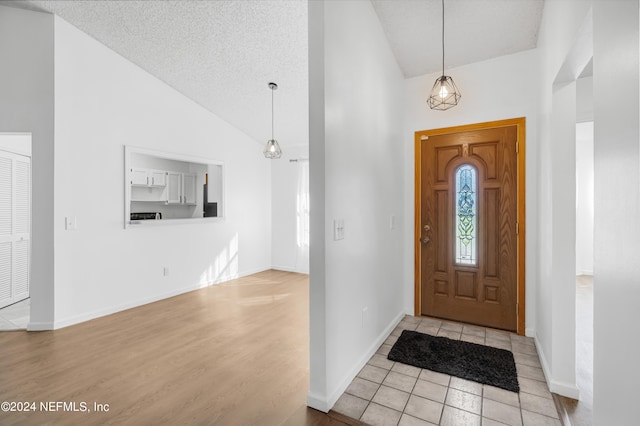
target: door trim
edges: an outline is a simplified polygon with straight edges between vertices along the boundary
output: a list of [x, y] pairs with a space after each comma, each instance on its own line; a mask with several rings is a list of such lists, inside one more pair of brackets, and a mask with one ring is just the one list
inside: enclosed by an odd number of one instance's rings
[[421, 247], [420, 241], [421, 229], [420, 224], [422, 215], [420, 199], [422, 190], [421, 185], [422, 166], [421, 161], [421, 143], [424, 138], [431, 136], [511, 126], [517, 126], [517, 218], [518, 226], [517, 245], [517, 334], [524, 335], [525, 329], [525, 253], [526, 231], [525, 211], [526, 207], [525, 193], [526, 125], [526, 117], [517, 118], [443, 128], [429, 130], [415, 131], [415, 143], [414, 157], [415, 163], [414, 186], [415, 190], [414, 201], [415, 212], [414, 218], [414, 316], [422, 316], [421, 295]]

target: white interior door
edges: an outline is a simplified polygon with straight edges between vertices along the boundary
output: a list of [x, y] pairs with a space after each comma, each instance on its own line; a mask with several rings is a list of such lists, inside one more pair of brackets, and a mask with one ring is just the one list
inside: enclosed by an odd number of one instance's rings
[[0, 308], [14, 303], [29, 297], [30, 269], [30, 232], [31, 210], [31, 166], [29, 157], [2, 151], [0, 151]]

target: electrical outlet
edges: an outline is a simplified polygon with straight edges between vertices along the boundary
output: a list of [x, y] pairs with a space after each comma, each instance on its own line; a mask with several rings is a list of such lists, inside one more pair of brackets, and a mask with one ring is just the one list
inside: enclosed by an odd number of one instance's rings
[[342, 219], [337, 219], [335, 220], [334, 221], [334, 240], [340, 240], [344, 239], [344, 220]]
[[74, 215], [73, 217], [69, 216], [70, 217], [65, 217], [65, 229], [69, 231], [73, 231], [77, 229], [77, 219]]
[[168, 267], [164, 267], [163, 270], [163, 275], [166, 276], [164, 277], [169, 276], [169, 269]]

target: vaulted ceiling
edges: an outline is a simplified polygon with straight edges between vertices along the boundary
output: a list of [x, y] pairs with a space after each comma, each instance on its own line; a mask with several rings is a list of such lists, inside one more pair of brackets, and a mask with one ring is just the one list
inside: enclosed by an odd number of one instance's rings
[[[54, 13], [246, 133], [261, 144], [270, 138], [270, 93], [267, 82], [278, 82], [279, 88], [275, 93], [276, 137], [283, 147], [308, 143], [308, 73], [307, 0], [137, 1], [133, 0], [83, 1], [22, 0], [18, 1], [0, 1], [1, 5]], [[529, 49], [535, 48], [543, 9], [543, 0], [446, 0], [445, 41], [447, 67], [459, 66]], [[441, 0], [371, 0], [400, 67], [406, 78], [439, 71], [442, 65], [441, 36]]]
[[[544, 4], [544, 0], [445, 0], [445, 68], [455, 67], [535, 48]], [[371, 0], [399, 65], [407, 78], [413, 77], [442, 70], [442, 0]]]

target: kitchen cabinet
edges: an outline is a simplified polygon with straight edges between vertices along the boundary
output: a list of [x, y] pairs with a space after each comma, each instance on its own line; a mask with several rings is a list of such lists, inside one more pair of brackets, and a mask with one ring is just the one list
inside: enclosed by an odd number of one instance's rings
[[182, 180], [183, 186], [183, 203], [189, 205], [196, 205], [196, 175], [189, 173], [185, 173]]
[[146, 186], [148, 183], [148, 174], [146, 169], [131, 169], [130, 179], [131, 185], [138, 186]]
[[150, 186], [155, 186], [162, 187], [166, 186], [166, 172], [164, 171], [153, 170], [149, 170]]
[[166, 180], [167, 172], [159, 170], [155, 170], [138, 168], [131, 168], [131, 177], [130, 181], [132, 186], [158, 187], [162, 187], [166, 186]]
[[167, 200], [166, 200], [168, 204], [181, 204], [181, 197], [182, 193], [181, 188], [181, 178], [182, 174], [175, 172], [168, 172], [167, 175]]
[[167, 172], [167, 204], [171, 204], [196, 205], [196, 175], [192, 173]]

